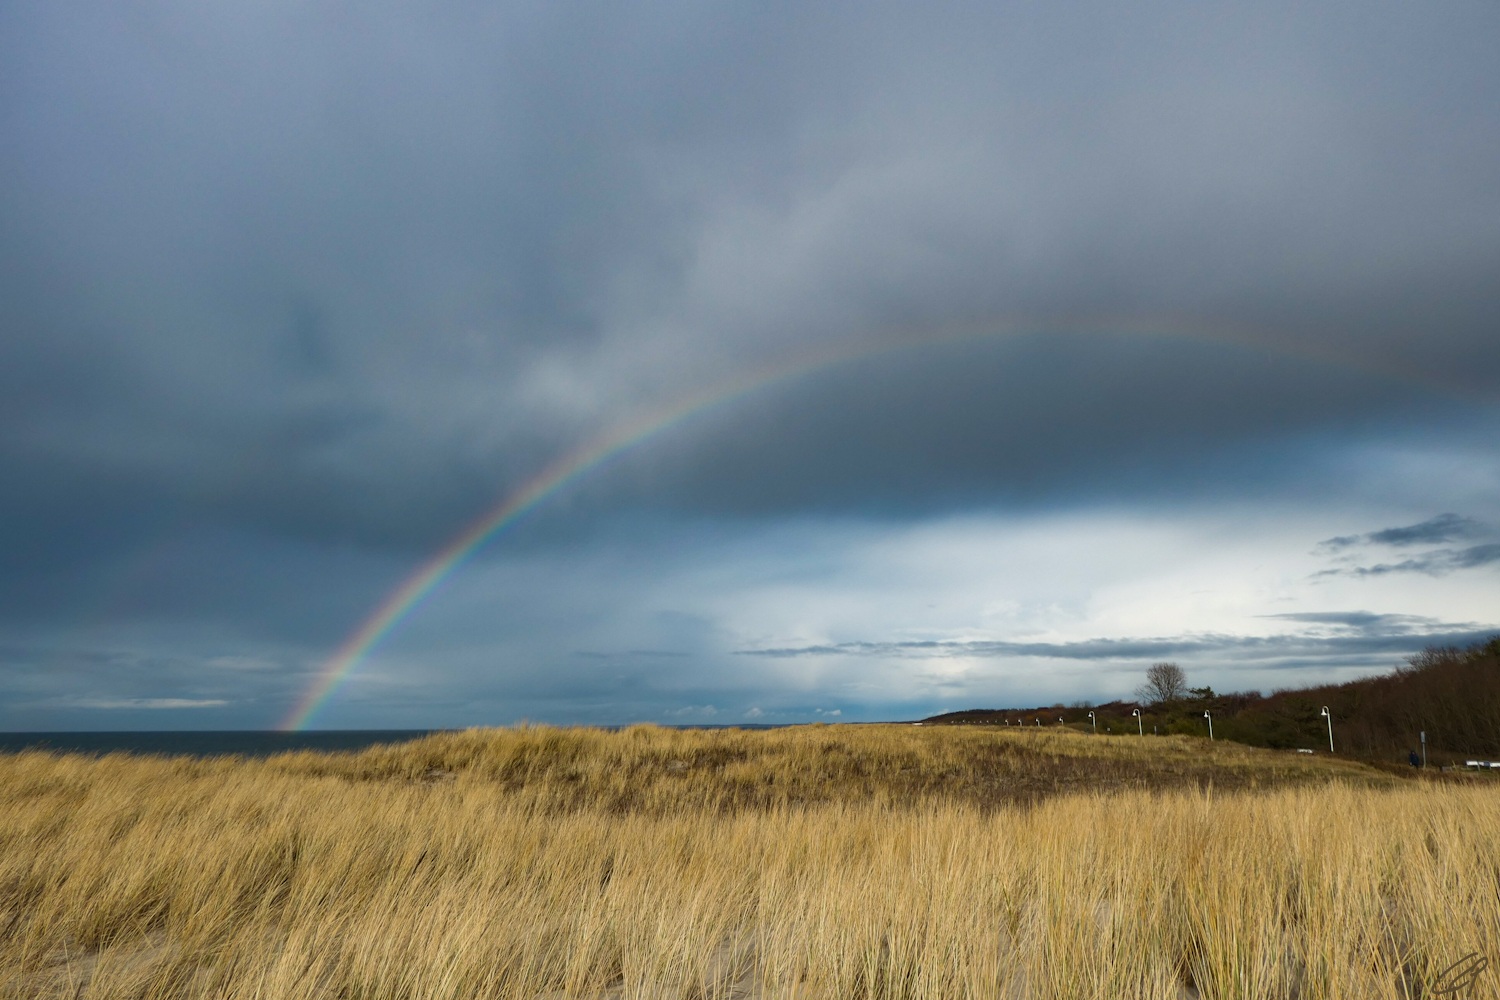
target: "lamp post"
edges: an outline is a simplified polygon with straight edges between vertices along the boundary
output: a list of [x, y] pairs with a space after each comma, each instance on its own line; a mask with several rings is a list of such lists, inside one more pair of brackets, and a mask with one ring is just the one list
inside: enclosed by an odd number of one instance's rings
[[1320, 716], [1327, 718], [1330, 752], [1331, 754], [1335, 752], [1332, 730], [1331, 719], [1331, 715], [1327, 706], [1322, 706]]
[[1208, 730], [1211, 741], [1214, 739], [1212, 725], [1212, 721], [1210, 711], [1206, 710], [1205, 709], [1204, 716], [1208, 721]]
[[1065, 725], [1064, 720], [1062, 717], [1058, 717], [1058, 724], [1061, 725]]
[[1143, 736], [1143, 718], [1139, 708], [1132, 711], [1132, 715], [1136, 717], [1138, 722], [1138, 735]]
[[1042, 724], [1041, 725], [1039, 717], [1035, 717], [1034, 720], [1038, 728], [1041, 728]]
[[1094, 711], [1089, 711], [1088, 716], [1092, 725], [1094, 735], [1097, 735], [1097, 721]]

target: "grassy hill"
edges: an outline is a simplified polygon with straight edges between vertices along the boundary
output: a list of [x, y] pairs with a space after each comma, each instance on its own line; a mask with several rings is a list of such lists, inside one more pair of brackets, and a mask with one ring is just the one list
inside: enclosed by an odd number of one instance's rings
[[772, 730], [675, 730], [643, 725], [620, 732], [581, 728], [533, 727], [445, 734], [356, 754], [289, 753], [266, 765], [281, 773], [359, 781], [440, 780], [497, 787], [530, 808], [556, 813], [596, 807], [619, 813], [673, 814], [686, 810], [730, 813], [815, 805], [874, 801], [895, 804], [938, 802], [984, 808], [1029, 803], [1066, 791], [1272, 788], [1341, 781], [1384, 788], [1390, 777], [1353, 761], [1322, 759], [1177, 736], [1146, 746], [1131, 738], [1093, 739], [1065, 729], [1012, 733], [903, 725], [812, 725]]
[[1120, 701], [1092, 707], [1058, 705], [1025, 709], [977, 710], [949, 713], [924, 720], [928, 724], [1036, 725], [1057, 727], [1059, 718], [1076, 731], [1091, 729], [1086, 713], [1095, 712], [1099, 733], [1136, 733], [1139, 728], [1131, 710], [1141, 709], [1145, 733], [1201, 735], [1208, 733], [1203, 711], [1211, 711], [1215, 737], [1248, 745], [1276, 749], [1328, 749], [1328, 731], [1320, 709], [1326, 705], [1333, 717], [1335, 748], [1339, 754], [1392, 764], [1404, 764], [1410, 751], [1419, 747], [1419, 732], [1427, 731], [1430, 763], [1437, 765], [1473, 757], [1500, 758], [1500, 642], [1500, 638], [1466, 650], [1429, 649], [1388, 675], [1339, 684], [1278, 691], [1266, 697], [1256, 693], [1218, 694], [1207, 688], [1190, 690], [1187, 697], [1153, 706]]
[[644, 725], [620, 732], [536, 727], [451, 733], [356, 753], [293, 753], [267, 759], [0, 754], [0, 999], [467, 1000], [471, 998], [921, 1000], [928, 998], [1399, 997], [1430, 995], [1449, 963], [1500, 940], [1500, 911], [1493, 906], [1500, 795], [1489, 782], [1400, 778], [1357, 762], [1178, 736], [1160, 739], [908, 724], [797, 727], [771, 731], [672, 731]]

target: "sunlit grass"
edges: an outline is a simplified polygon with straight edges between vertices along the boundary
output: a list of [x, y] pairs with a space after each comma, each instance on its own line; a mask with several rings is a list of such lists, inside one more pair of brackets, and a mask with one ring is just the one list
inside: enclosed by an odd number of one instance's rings
[[[1490, 787], [1403, 781], [1349, 763], [1186, 740], [904, 727], [813, 727], [767, 732], [527, 730], [459, 733], [353, 755], [296, 754], [264, 761], [17, 755], [0, 762], [0, 996], [296, 998], [559, 997], [1172, 997], [1399, 998], [1428, 995], [1440, 969], [1470, 951], [1492, 955], [1500, 928], [1500, 794]], [[1477, 981], [1474, 997], [1498, 997], [1494, 976]]]

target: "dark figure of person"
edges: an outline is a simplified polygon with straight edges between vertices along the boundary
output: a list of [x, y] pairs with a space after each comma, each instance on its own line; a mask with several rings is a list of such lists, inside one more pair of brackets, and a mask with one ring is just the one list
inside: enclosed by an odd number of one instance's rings
[[1409, 763], [1415, 768], [1420, 767], [1420, 758], [1416, 750], [1412, 750], [1409, 754]]

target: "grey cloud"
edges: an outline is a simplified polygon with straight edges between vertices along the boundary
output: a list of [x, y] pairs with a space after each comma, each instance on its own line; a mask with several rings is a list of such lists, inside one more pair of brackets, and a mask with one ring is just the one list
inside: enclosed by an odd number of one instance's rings
[[1441, 624], [1435, 619], [1422, 616], [1398, 614], [1381, 614], [1363, 611], [1345, 612], [1314, 612], [1273, 614], [1260, 616], [1269, 619], [1319, 625], [1329, 625], [1369, 633], [1385, 635], [1405, 635], [1419, 630], [1430, 629]]
[[258, 655], [264, 646], [319, 650], [332, 647], [392, 587], [413, 570], [410, 560], [372, 554], [351, 546], [309, 547], [264, 532], [242, 533], [159, 516], [140, 524], [137, 536], [111, 540], [109, 547], [92, 547], [88, 535], [62, 559], [53, 551], [6, 552], [0, 567], [0, 630], [17, 637], [48, 630], [108, 631], [129, 621], [140, 632], [208, 646], [213, 656]]
[[[936, 510], [1313, 494], [1341, 485], [1339, 458], [1389, 444], [1418, 450], [1437, 440], [1492, 452], [1500, 390], [1500, 255], [1497, 9], [1479, 4], [1442, 13], [1404, 4], [1111, 7], [774, 3], [736, 7], [676, 1], [586, 8], [457, 2], [437, 12], [400, 5], [0, 5], [0, 623], [11, 631], [90, 617], [221, 630], [247, 643], [312, 649], [333, 640], [415, 562], [569, 450], [720, 383], [830, 353], [860, 359], [772, 385], [670, 428], [556, 496], [514, 542], [568, 547], [608, 516], [776, 517], [813, 511], [908, 517]], [[862, 357], [876, 342], [1015, 321], [1027, 336]], [[1369, 572], [1441, 572], [1493, 562], [1481, 544], [1416, 566], [1367, 567]], [[145, 572], [144, 557], [172, 538], [175, 556]]]
[[1500, 561], [1500, 544], [1491, 543], [1471, 547], [1453, 552], [1447, 557], [1456, 568], [1470, 568], [1492, 564]]
[[1500, 563], [1500, 543], [1489, 543], [1460, 549], [1447, 549], [1439, 550], [1396, 563], [1387, 563], [1327, 571], [1328, 573], [1367, 577], [1403, 573], [1419, 573], [1434, 576], [1439, 576], [1465, 569], [1479, 568]]
[[1382, 629], [1371, 622], [1349, 634], [1326, 636], [1299, 634], [1256, 636], [1203, 634], [1135, 639], [1100, 638], [1062, 643], [997, 641], [858, 641], [795, 647], [773, 647], [739, 650], [737, 655], [780, 659], [829, 656], [883, 658], [1037, 658], [1088, 662], [1126, 660], [1147, 660], [1171, 657], [1219, 658], [1240, 661], [1287, 661], [1287, 667], [1298, 667], [1326, 659], [1379, 653], [1410, 654], [1428, 646], [1469, 646], [1492, 637], [1500, 627], [1425, 621], [1426, 628], [1416, 629], [1404, 619]]
[[1374, 532], [1368, 537], [1371, 542], [1390, 545], [1403, 546], [1414, 544], [1444, 542], [1472, 536], [1479, 532], [1479, 526], [1470, 519], [1451, 514], [1444, 514], [1419, 524]]
[[893, 510], [978, 505], [1031, 505], [1084, 500], [1099, 496], [1179, 502], [1184, 496], [1275, 494], [1291, 483], [1335, 485], [1337, 475], [1328, 462], [1329, 439], [1368, 442], [1386, 439], [1403, 419], [1427, 421], [1459, 440], [1478, 432], [1441, 408], [1419, 403], [1404, 414], [1384, 401], [1389, 386], [1344, 372], [1306, 367], [1225, 345], [1104, 332], [1092, 334], [1025, 335], [899, 351], [865, 359], [779, 385], [673, 431], [620, 462], [620, 473], [584, 487], [602, 500], [662, 503], [688, 509], [758, 514], [793, 509]]
[[[96, 628], [93, 635], [75, 632], [48, 636], [33, 642], [13, 642], [0, 649], [0, 679], [6, 694], [0, 709], [0, 730], [69, 729], [249, 728], [274, 726], [291, 697], [302, 685], [307, 652], [290, 653], [286, 648], [204, 630], [201, 626], [186, 624], [152, 635], [137, 627]], [[247, 649], [256, 649], [256, 668], [247, 671], [241, 662]]]
[[1328, 539], [1320, 543], [1320, 548], [1332, 551], [1338, 551], [1361, 545], [1407, 546], [1417, 544], [1433, 544], [1473, 537], [1483, 533], [1483, 527], [1473, 519], [1450, 513], [1445, 513], [1416, 524], [1389, 528], [1359, 535], [1341, 536]]
[[[1479, 568], [1500, 562], [1500, 543], [1488, 542], [1462, 547], [1450, 546], [1442, 547], [1442, 543], [1493, 536], [1493, 530], [1472, 518], [1446, 513], [1416, 524], [1385, 529], [1358, 535], [1340, 536], [1319, 543], [1318, 549], [1336, 557], [1335, 562], [1346, 563], [1315, 573], [1314, 577], [1342, 576], [1373, 577], [1410, 573], [1440, 576], [1461, 570]], [[1417, 545], [1440, 546], [1397, 562], [1386, 562], [1367, 565], [1351, 565], [1357, 551], [1376, 546], [1403, 548]]]
[[[126, 492], [299, 536], [425, 547], [598, 429], [732, 373], [830, 343], [993, 316], [1173, 316], [1212, 335], [1238, 322], [1259, 345], [1357, 361], [1379, 377], [1354, 388], [1314, 368], [1225, 383], [1225, 364], [1188, 352], [1143, 369], [1077, 347], [1081, 374], [1055, 370], [1031, 394], [1058, 400], [1077, 375], [1111, 447], [1087, 448], [1081, 420], [1063, 415], [998, 451], [1035, 450], [1013, 474], [974, 473], [974, 441], [954, 440], [950, 425], [1012, 419], [962, 390], [935, 424], [930, 412], [943, 383], [882, 393], [883, 418], [847, 408], [857, 389], [838, 386], [778, 440], [774, 414], [750, 422], [774, 453], [849, 439], [853, 413], [871, 453], [888, 421], [938, 480], [984, 495], [998, 480], [1051, 482], [1064, 492], [1107, 452], [1154, 475], [1173, 447], [1248, 445], [1225, 466], [1390, 413], [1383, 370], [1490, 393], [1498, 229], [1482, 209], [1500, 186], [1489, 111], [1498, 80], [1478, 39], [1496, 27], [1488, 11], [1441, 19], [1394, 5], [1349, 21], [1295, 7], [1209, 19], [1194, 7], [1121, 15], [955, 5], [934, 17], [898, 8], [739, 11], [668, 3], [615, 12], [456, 6], [441, 18], [380, 6], [339, 14], [316, 8], [245, 8], [229, 19], [155, 6], [82, 16], [26, 6], [7, 10], [0, 111], [12, 141], [0, 161], [7, 429], [0, 458], [39, 494], [84, 477], [95, 494]], [[867, 461], [830, 451], [776, 470], [759, 469], [732, 432], [681, 468], [667, 475], [676, 498], [746, 493], [714, 467], [714, 455], [786, 488], [756, 500], [765, 509], [846, 502], [819, 480], [816, 467]], [[1177, 438], [1141, 411], [1177, 398]]]

